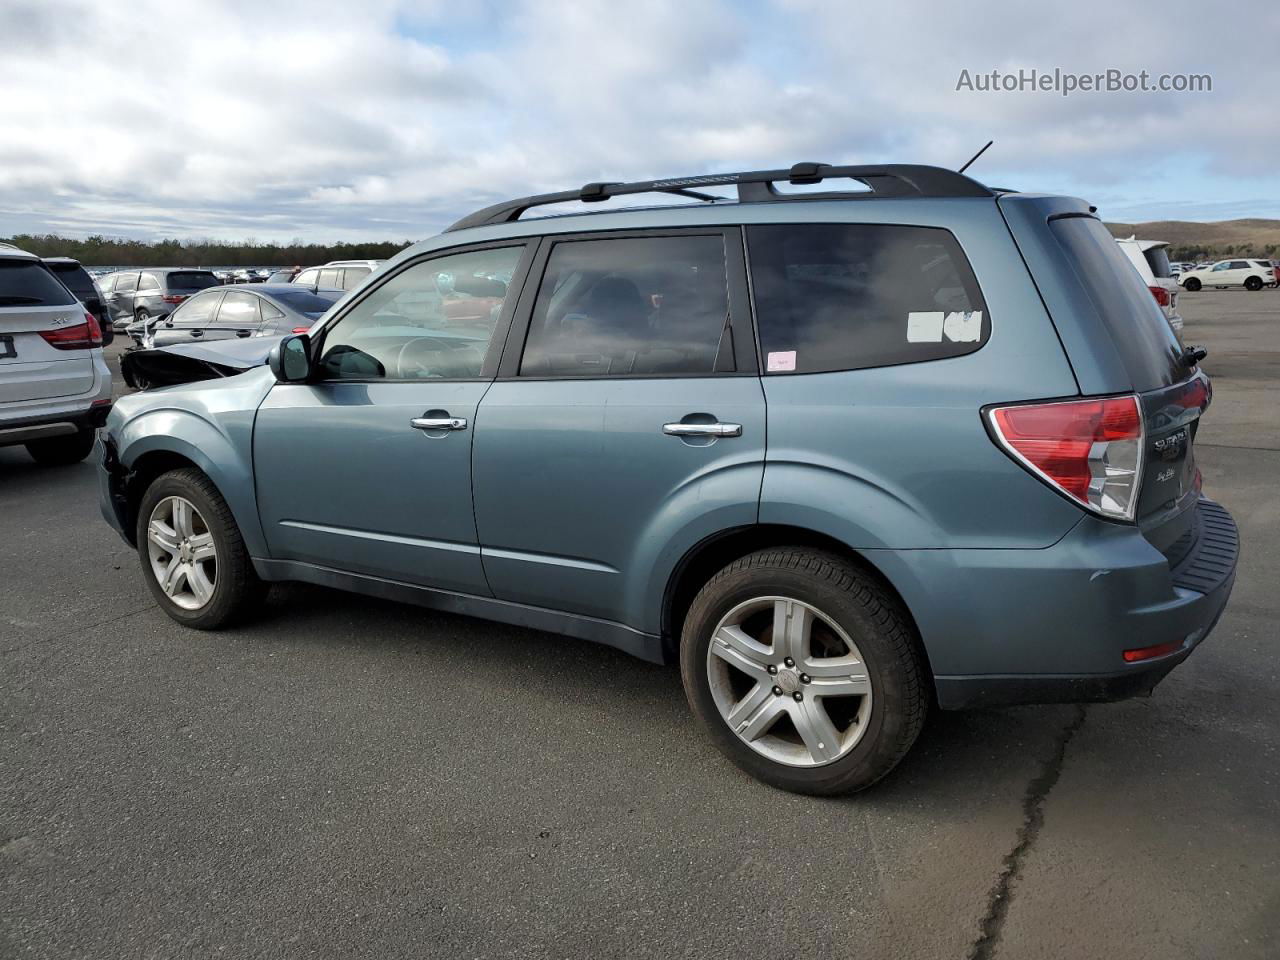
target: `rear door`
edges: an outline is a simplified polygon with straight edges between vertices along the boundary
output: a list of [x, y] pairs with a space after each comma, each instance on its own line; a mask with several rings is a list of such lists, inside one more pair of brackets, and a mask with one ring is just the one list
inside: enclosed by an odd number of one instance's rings
[[35, 259], [0, 258], [0, 404], [83, 394], [95, 388], [96, 382], [91, 350], [87, 344], [80, 346], [54, 346], [61, 334], [87, 323], [84, 310], [73, 294]]
[[[503, 356], [501, 373], [479, 406], [473, 456], [475, 513], [487, 581], [500, 599], [615, 621], [652, 634], [660, 629], [652, 579], [706, 535], [756, 522], [763, 467], [765, 411], [746, 299], [741, 237], [737, 229], [694, 230], [565, 236], [544, 239]], [[484, 277], [449, 277], [449, 299], [474, 305]]]

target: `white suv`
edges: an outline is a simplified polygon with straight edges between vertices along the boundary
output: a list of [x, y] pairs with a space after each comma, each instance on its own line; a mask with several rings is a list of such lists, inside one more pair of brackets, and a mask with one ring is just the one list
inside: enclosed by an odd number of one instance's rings
[[1183, 321], [1177, 309], [1179, 282], [1175, 276], [1167, 255], [1168, 242], [1141, 240], [1131, 237], [1127, 239], [1117, 239], [1118, 244], [1137, 271], [1157, 302], [1173, 330], [1180, 335], [1183, 328]]
[[103, 352], [103, 335], [98, 321], [37, 257], [9, 244], [0, 243], [0, 446], [23, 444], [38, 463], [53, 465], [82, 461], [93, 448], [96, 427], [104, 422], [112, 403], [111, 377]]
[[1211, 266], [1186, 272], [1179, 277], [1178, 282], [1188, 291], [1197, 291], [1204, 287], [1219, 287], [1242, 286], [1249, 291], [1257, 291], [1276, 283], [1278, 279], [1277, 270], [1268, 260], [1242, 259], [1218, 261]]

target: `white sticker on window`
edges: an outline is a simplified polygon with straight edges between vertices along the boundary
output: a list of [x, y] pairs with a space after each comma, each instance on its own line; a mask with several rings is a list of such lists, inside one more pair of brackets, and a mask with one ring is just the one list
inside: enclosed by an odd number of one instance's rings
[[943, 334], [944, 316], [943, 312], [909, 312], [907, 324], [907, 342], [912, 343], [941, 342]]
[[981, 339], [982, 317], [982, 311], [968, 311], [966, 312], [952, 312], [947, 314], [943, 326], [943, 331], [949, 341], [956, 342], [977, 342]]
[[767, 372], [777, 372], [794, 371], [796, 367], [796, 351], [780, 351], [767, 353]]

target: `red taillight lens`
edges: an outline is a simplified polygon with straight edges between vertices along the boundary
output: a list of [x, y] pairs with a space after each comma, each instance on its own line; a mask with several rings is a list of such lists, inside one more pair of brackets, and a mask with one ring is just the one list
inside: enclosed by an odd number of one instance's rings
[[1107, 517], [1133, 520], [1140, 479], [1143, 433], [1143, 420], [1136, 396], [992, 408], [988, 414], [997, 442], [1025, 467], [1077, 502]]
[[309, 332], [309, 327], [299, 326], [294, 328], [290, 331], [294, 334], [300, 334]]
[[41, 331], [40, 336], [50, 345], [60, 350], [82, 349], [103, 346], [102, 332], [97, 320], [91, 313], [85, 313], [85, 323], [47, 331]]
[[1170, 292], [1159, 286], [1152, 285], [1148, 287], [1158, 305], [1162, 307], [1169, 307], [1171, 303]]
[[177, 304], [182, 302], [187, 298], [182, 295], [165, 295], [161, 297], [164, 303]]

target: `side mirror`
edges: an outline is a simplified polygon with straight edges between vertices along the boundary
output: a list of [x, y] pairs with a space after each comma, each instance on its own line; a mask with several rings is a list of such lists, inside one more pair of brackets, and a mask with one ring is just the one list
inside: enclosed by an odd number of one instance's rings
[[309, 377], [311, 368], [310, 339], [306, 334], [285, 336], [269, 353], [268, 365], [279, 383], [292, 383], [305, 381]]

